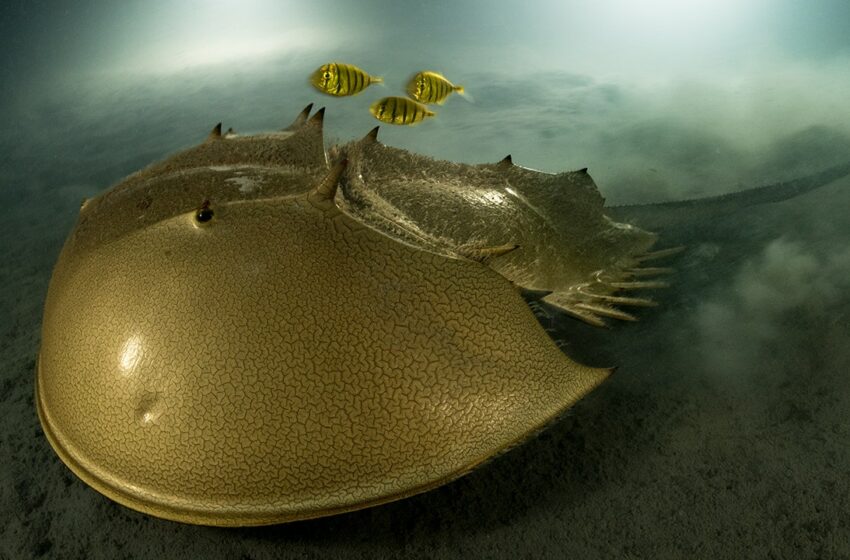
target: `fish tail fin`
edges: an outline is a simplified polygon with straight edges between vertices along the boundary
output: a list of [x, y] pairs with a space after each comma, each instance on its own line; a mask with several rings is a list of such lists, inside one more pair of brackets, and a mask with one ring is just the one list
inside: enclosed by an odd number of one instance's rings
[[385, 82], [384, 81], [383, 77], [375, 76], [370, 76], [370, 83], [373, 84], [382, 84]]
[[463, 86], [454, 86], [454, 91], [461, 95], [465, 100], [471, 103], [475, 103], [474, 98], [467, 92]]

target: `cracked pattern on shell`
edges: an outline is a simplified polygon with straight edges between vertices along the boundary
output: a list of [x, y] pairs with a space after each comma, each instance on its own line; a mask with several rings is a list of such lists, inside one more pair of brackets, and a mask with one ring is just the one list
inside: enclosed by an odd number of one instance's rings
[[127, 233], [74, 255], [72, 242], [59, 260], [46, 306], [42, 352], [40, 356], [39, 401], [55, 447], [100, 490], [132, 507], [170, 518], [207, 524], [247, 525], [318, 516], [390, 500], [432, 487], [463, 473], [540, 427], [599, 383], [609, 372], [574, 364], [551, 342], [513, 286], [489, 268], [473, 261], [448, 258], [399, 243], [344, 214], [332, 204], [303, 196], [221, 203], [209, 225], [195, 228], [191, 211]]

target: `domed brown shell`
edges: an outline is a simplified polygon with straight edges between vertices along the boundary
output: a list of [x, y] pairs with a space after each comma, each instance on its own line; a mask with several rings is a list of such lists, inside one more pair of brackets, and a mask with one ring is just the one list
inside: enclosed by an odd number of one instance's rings
[[430, 489], [457, 477], [536, 431], [600, 383], [610, 372], [571, 362], [544, 332], [507, 273], [493, 270], [504, 252], [476, 244], [418, 244], [407, 236], [369, 222], [366, 208], [336, 189], [340, 182], [351, 188], [352, 170], [363, 170], [355, 152], [329, 169], [321, 138], [322, 111], [305, 123], [307, 108], [288, 131], [255, 136], [221, 135], [217, 128], [206, 142], [138, 173], [85, 204], [53, 273], [46, 302], [35, 398], [45, 434], [60, 457], [78, 476], [103, 494], [131, 508], [174, 520], [211, 525], [260, 525], [327, 515], [383, 503]]

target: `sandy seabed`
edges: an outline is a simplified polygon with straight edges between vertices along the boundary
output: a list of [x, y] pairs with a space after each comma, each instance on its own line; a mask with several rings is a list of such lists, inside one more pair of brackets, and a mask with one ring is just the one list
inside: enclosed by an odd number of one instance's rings
[[667, 263], [676, 269], [669, 288], [656, 294], [661, 306], [640, 311], [638, 323], [597, 330], [556, 314], [541, 319], [573, 358], [594, 365], [620, 365], [617, 374], [542, 434], [469, 475], [437, 490], [388, 505], [329, 518], [270, 527], [230, 530], [183, 525], [146, 516], [110, 502], [72, 475], [50, 448], [41, 431], [33, 403], [33, 382], [43, 300], [54, 261], [74, 220], [82, 193], [74, 189], [26, 196], [2, 208], [0, 280], [0, 407], [0, 445], [7, 460], [0, 462], [0, 558], [378, 558], [850, 558], [850, 444], [850, 219], [850, 176], [792, 199], [678, 220], [661, 231], [664, 246], [686, 244], [689, 250]]

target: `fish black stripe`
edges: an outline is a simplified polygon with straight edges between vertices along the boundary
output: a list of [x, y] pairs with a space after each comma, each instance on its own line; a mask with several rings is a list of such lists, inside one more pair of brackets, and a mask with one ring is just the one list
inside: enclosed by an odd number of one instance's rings
[[389, 122], [395, 122], [396, 118], [396, 114], [397, 104], [395, 98], [390, 98], [387, 103], [388, 103], [388, 106], [391, 105], [391, 121]]
[[408, 111], [409, 103], [405, 102], [404, 104], [403, 102], [403, 108], [402, 123], [405, 124], [409, 122], [411, 122], [407, 120], [407, 115]]
[[340, 65], [335, 63], [331, 65], [332, 72], [332, 76], [335, 76], [337, 81], [334, 94], [338, 95], [340, 93], [341, 83], [342, 82], [340, 69]]
[[346, 65], [346, 75], [347, 79], [346, 84], [345, 93], [349, 95], [352, 93], [352, 86], [353, 80], [352, 73], [353, 73], [351, 65]]
[[355, 72], [355, 85], [353, 93], [357, 93], [363, 89], [362, 85], [363, 81], [364, 73], [359, 70]]

